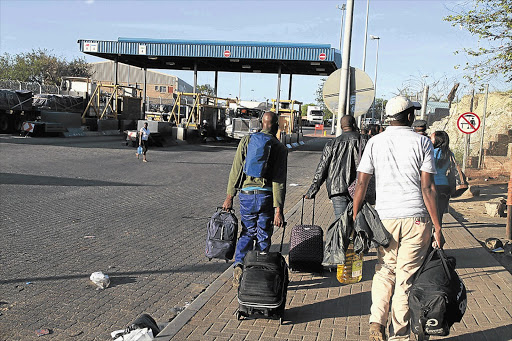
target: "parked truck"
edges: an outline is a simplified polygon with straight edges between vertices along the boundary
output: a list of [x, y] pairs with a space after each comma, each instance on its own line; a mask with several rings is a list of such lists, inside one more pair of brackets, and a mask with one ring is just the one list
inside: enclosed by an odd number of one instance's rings
[[323, 124], [324, 122], [324, 113], [320, 106], [308, 106], [307, 111], [306, 121], [306, 125], [310, 126], [314, 126], [317, 124]]
[[266, 109], [266, 102], [240, 101], [237, 103], [230, 103], [229, 106], [228, 113], [226, 116], [225, 132], [226, 136], [236, 139], [240, 139], [245, 136], [258, 131], [261, 129], [261, 118]]

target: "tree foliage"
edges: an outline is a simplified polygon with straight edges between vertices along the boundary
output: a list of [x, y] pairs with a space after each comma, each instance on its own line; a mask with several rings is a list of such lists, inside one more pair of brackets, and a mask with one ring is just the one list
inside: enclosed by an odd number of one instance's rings
[[213, 88], [210, 84], [206, 84], [202, 85], [198, 85], [195, 92], [203, 94], [205, 95], [214, 96], [215, 92]]
[[317, 89], [315, 95], [315, 100], [317, 104], [321, 107], [324, 113], [324, 117], [325, 119], [329, 119], [333, 117], [333, 115], [329, 109], [327, 107], [324, 102], [323, 97], [323, 87], [327, 79], [326, 78], [322, 78], [318, 88]]
[[307, 116], [307, 110], [309, 106], [314, 106], [317, 104], [313, 103], [308, 103], [310, 104], [303, 104], [301, 107], [301, 116]]
[[45, 49], [34, 49], [30, 52], [11, 55], [5, 52], [0, 58], [0, 79], [10, 79], [25, 82], [35, 82], [39, 84], [50, 84], [59, 85], [63, 76], [90, 77], [91, 75], [88, 64], [83, 58], [76, 58], [69, 62], [62, 58], [55, 56]]
[[477, 79], [482, 80], [494, 75], [503, 75], [507, 81], [512, 81], [512, 2], [509, 0], [472, 0], [462, 5], [464, 6], [459, 13], [445, 17], [444, 20], [451, 22], [452, 26], [463, 28], [467, 30], [472, 34], [489, 43], [488, 47], [478, 47], [477, 49], [467, 48], [454, 52], [457, 53], [464, 52], [469, 56], [475, 58], [473, 63], [467, 62], [463, 69], [472, 71], [465, 77], [473, 82]]

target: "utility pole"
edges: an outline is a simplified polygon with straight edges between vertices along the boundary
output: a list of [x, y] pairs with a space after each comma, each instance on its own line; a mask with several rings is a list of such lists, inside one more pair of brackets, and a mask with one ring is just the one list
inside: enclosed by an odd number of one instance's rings
[[348, 80], [350, 68], [350, 56], [351, 42], [352, 30], [353, 18], [354, 0], [347, 0], [347, 19], [345, 23], [344, 42], [343, 46], [342, 61], [342, 67], [340, 77], [340, 88], [338, 106], [338, 112], [336, 132], [336, 136], [340, 136], [342, 134], [341, 125], [341, 119], [342, 113], [346, 112], [347, 100], [347, 96]]
[[489, 85], [487, 84], [485, 88], [485, 93], [484, 104], [482, 122], [482, 127], [480, 135], [480, 146], [479, 151], [478, 168], [481, 169], [483, 148], [484, 136], [485, 126], [486, 114], [488, 95], [488, 89]]
[[[466, 168], [467, 159], [469, 156], [470, 135], [471, 134], [465, 134], [464, 139], [464, 149], [463, 160], [462, 171], [465, 172]], [[472, 95], [471, 94], [470, 110], [468, 110], [472, 113], [473, 112], [474, 100], [474, 95], [475, 89], [474, 91], [474, 86], [473, 84]]]
[[427, 85], [424, 86], [422, 103], [421, 114], [420, 119], [423, 120], [425, 119], [426, 111], [427, 107], [429, 90], [429, 86]]

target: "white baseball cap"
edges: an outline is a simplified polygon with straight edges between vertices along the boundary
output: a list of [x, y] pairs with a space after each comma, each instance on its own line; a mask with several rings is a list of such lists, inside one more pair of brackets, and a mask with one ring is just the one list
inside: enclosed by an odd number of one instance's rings
[[411, 101], [407, 98], [403, 96], [396, 96], [388, 101], [385, 108], [386, 116], [390, 117], [400, 113], [412, 107], [414, 107], [414, 109], [421, 109], [421, 104], [418, 102], [413, 102]]

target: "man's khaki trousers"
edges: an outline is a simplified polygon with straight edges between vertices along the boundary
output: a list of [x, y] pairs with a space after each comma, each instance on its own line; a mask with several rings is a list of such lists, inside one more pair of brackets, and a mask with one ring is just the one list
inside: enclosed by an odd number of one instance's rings
[[431, 238], [432, 224], [429, 217], [414, 218], [388, 219], [382, 220], [385, 227], [392, 235], [392, 239], [388, 248], [379, 247], [377, 251], [378, 255], [378, 262], [376, 266], [372, 284], [372, 301], [370, 322], [375, 322], [387, 326], [390, 302], [392, 297], [391, 312], [390, 340], [409, 340], [410, 331], [409, 324], [408, 290], [412, 284], [413, 276], [422, 264], [428, 250]]

